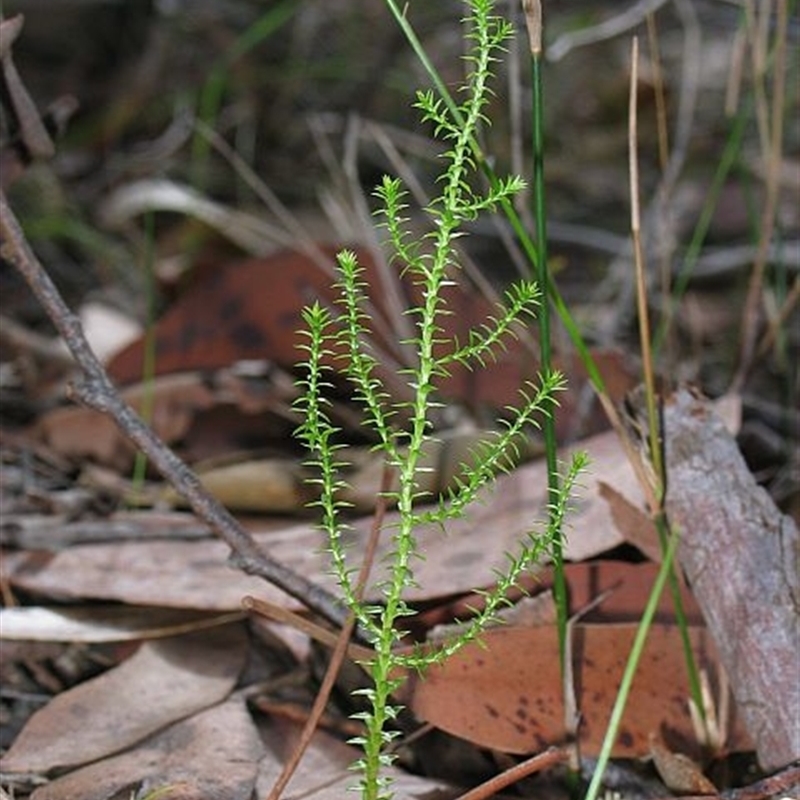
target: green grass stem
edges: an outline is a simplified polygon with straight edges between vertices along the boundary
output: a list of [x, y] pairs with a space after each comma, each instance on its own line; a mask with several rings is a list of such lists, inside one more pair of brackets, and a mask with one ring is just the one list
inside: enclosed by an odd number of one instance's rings
[[[531, 75], [532, 109], [531, 120], [533, 167], [532, 193], [536, 251], [535, 276], [540, 286], [548, 287], [551, 283], [548, 267], [545, 182], [544, 177], [545, 150], [544, 133], [544, 84], [542, 72], [542, 9], [539, 0], [524, 3], [531, 47]], [[563, 558], [563, 532], [559, 532], [553, 543], [552, 555], [554, 574], [554, 597], [556, 605], [561, 673], [565, 673], [566, 644], [568, 617], [568, 600]], [[555, 421], [553, 414], [547, 414], [542, 425], [547, 471], [548, 493], [550, 498], [558, 497], [559, 483]], [[542, 372], [547, 374], [552, 368], [550, 317], [550, 303], [547, 299], [542, 303], [537, 316], [539, 335], [539, 353]]]
[[[197, 110], [197, 118], [213, 130], [216, 122], [228, 82], [230, 70], [233, 64], [287, 23], [296, 12], [299, 4], [294, 0], [284, 0], [265, 12], [237, 38], [226, 53], [212, 67], [209, 75], [200, 91]], [[203, 188], [206, 182], [211, 145], [207, 137], [197, 134], [193, 138], [192, 150], [193, 187], [199, 190]]]
[[729, 132], [718, 164], [702, 208], [684, 256], [682, 264], [672, 288], [664, 313], [657, 328], [653, 341], [653, 352], [656, 356], [663, 346], [670, 329], [675, 309], [686, 291], [707, 236], [725, 182], [739, 158], [745, 131], [750, 120], [750, 108], [744, 105], [737, 114], [734, 123]]
[[[608, 393], [597, 365], [574, 319], [554, 282], [548, 278], [541, 288], [548, 296], [578, 354], [593, 387], [601, 398], [607, 397]], [[458, 120], [460, 112], [449, 90], [425, 51], [413, 27], [395, 0], [384, 0], [439, 96], [443, 99], [454, 119]], [[511, 227], [533, 270], [539, 271], [539, 257], [537, 245], [510, 200], [504, 197], [498, 204]], [[474, 138], [469, 141], [473, 157], [485, 175], [492, 189], [497, 189], [498, 179], [491, 165], [486, 159], [478, 142]], [[603, 403], [606, 410], [613, 413], [609, 404]]]
[[670, 538], [662, 563], [653, 586], [643, 615], [639, 623], [631, 650], [623, 675], [598, 759], [595, 771], [585, 796], [585, 800], [596, 800], [602, 784], [602, 780], [615, 742], [630, 691], [653, 619], [662, 593], [673, 564], [678, 542], [678, 535], [673, 533]]

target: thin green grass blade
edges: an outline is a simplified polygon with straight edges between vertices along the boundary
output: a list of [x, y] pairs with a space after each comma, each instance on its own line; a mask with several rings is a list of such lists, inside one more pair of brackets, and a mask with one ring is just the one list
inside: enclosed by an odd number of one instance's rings
[[[683, 605], [678, 576], [672, 564], [669, 570], [668, 577], [676, 622], [680, 635], [686, 663], [690, 694], [704, 727], [706, 726], [706, 712], [703, 700], [700, 676], [689, 635], [689, 626]], [[666, 557], [669, 546], [669, 532], [666, 518], [663, 512], [656, 517], [655, 522], [659, 537], [662, 554]]]
[[[578, 327], [554, 283], [549, 278], [541, 288], [549, 296], [554, 308], [570, 338], [593, 386], [599, 395], [603, 396], [607, 395], [606, 387], [598, 368]], [[460, 119], [460, 112], [447, 87], [425, 51], [411, 24], [395, 0], [385, 0], [386, 4], [439, 95], [456, 121]], [[538, 271], [538, 256], [537, 247], [521, 220], [512, 203], [505, 199], [500, 202], [500, 206], [533, 269]], [[498, 185], [498, 179], [491, 166], [486, 159], [478, 142], [472, 139], [470, 143], [473, 156], [481, 168], [493, 189]]]
[[[226, 53], [212, 68], [208, 78], [200, 91], [197, 114], [198, 119], [210, 127], [214, 128], [228, 80], [228, 73], [231, 65], [286, 24], [300, 6], [295, 0], [285, 0], [264, 13], [237, 38]], [[206, 177], [211, 144], [208, 138], [196, 133], [193, 140], [192, 150], [193, 185], [199, 189], [203, 187]]]
[[[528, 20], [531, 50], [532, 131], [533, 173], [533, 214], [536, 230], [536, 276], [540, 286], [551, 285], [548, 267], [547, 249], [546, 196], [544, 178], [545, 145], [544, 140], [544, 114], [541, 35], [542, 36], [541, 6], [534, 2]], [[554, 537], [551, 556], [554, 568], [554, 596], [556, 605], [560, 663], [562, 676], [565, 671], [567, 625], [568, 621], [568, 600], [563, 558], [563, 531], [559, 530]], [[554, 416], [551, 412], [543, 419], [542, 424], [547, 470], [549, 515], [552, 522], [554, 511], [552, 505], [559, 492], [559, 478], [557, 462], [557, 446]], [[537, 315], [539, 331], [539, 350], [542, 374], [548, 375], [552, 368], [550, 317], [550, 303], [546, 300], [541, 306]]]
[[653, 586], [643, 615], [640, 621], [612, 712], [595, 771], [585, 796], [585, 800], [597, 800], [603, 777], [620, 725], [632, 684], [634, 679], [649, 630], [656, 612], [657, 606], [673, 564], [679, 538], [674, 532], [669, 540], [665, 555]]
[[705, 201], [685, 254], [682, 264], [671, 293], [667, 313], [663, 315], [653, 340], [653, 351], [656, 356], [666, 340], [672, 320], [673, 312], [686, 290], [706, 238], [723, 187], [728, 176], [739, 158], [745, 131], [750, 118], [750, 106], [744, 106], [739, 111], [729, 134]]

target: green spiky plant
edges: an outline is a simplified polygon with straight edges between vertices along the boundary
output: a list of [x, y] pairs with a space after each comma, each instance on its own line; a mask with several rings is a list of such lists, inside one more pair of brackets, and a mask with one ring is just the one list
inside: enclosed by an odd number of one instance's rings
[[[515, 465], [520, 438], [527, 428], [553, 411], [557, 393], [565, 388], [563, 376], [555, 370], [541, 375], [537, 385], [526, 386], [503, 428], [472, 455], [451, 490], [436, 499], [420, 491], [421, 455], [433, 436], [431, 413], [437, 404], [437, 386], [455, 363], [480, 368], [535, 310], [540, 292], [534, 280], [518, 282], [507, 291], [505, 305], [462, 343], [445, 339], [441, 320], [449, 311], [444, 291], [459, 269], [455, 240], [464, 233], [463, 225], [507, 200], [525, 186], [518, 176], [492, 182], [490, 189], [477, 190], [477, 170], [471, 148], [478, 128], [488, 123], [485, 113], [492, 67], [513, 29], [507, 21], [493, 14], [493, 0], [469, 0], [465, 22], [468, 70], [457, 115], [434, 91], [418, 92], [415, 105], [447, 147], [439, 180], [440, 194], [423, 210], [431, 229], [421, 239], [411, 232], [406, 216], [405, 193], [399, 180], [385, 176], [376, 193], [393, 260], [420, 289], [421, 302], [407, 311], [414, 319], [415, 333], [410, 342], [417, 360], [405, 375], [414, 395], [408, 403], [395, 404], [384, 389], [369, 345], [369, 320], [364, 310], [368, 298], [362, 269], [354, 252], [338, 253], [338, 305], [332, 310], [317, 303], [304, 309], [305, 332], [302, 395], [296, 406], [304, 421], [296, 433], [308, 449], [319, 495], [317, 501], [333, 569], [343, 598], [375, 651], [365, 666], [373, 685], [364, 691], [368, 709], [361, 714], [366, 733], [355, 741], [364, 751], [357, 765], [361, 775], [361, 794], [367, 800], [393, 797], [384, 769], [393, 760], [386, 749], [396, 734], [389, 728], [398, 711], [391, 698], [402, 681], [403, 670], [422, 670], [443, 660], [479, 636], [492, 622], [523, 574], [553, 552], [560, 537], [567, 499], [585, 459], [578, 455], [569, 466], [558, 489], [549, 491], [550, 514], [540, 530], [529, 534], [496, 577], [496, 586], [485, 594], [483, 607], [455, 638], [435, 648], [400, 654], [396, 649], [402, 637], [397, 622], [414, 613], [403, 596], [414, 584], [414, 562], [422, 557], [414, 533], [421, 524], [444, 524], [462, 515], [497, 475]], [[339, 432], [328, 415], [325, 393], [334, 370], [351, 382], [386, 463], [396, 474], [396, 485], [387, 498], [396, 506], [398, 520], [385, 534], [391, 537], [391, 551], [375, 589], [382, 595], [381, 602], [361, 602], [356, 591], [352, 558], [345, 546], [343, 455]], [[401, 429], [394, 424], [399, 417], [409, 420]]]

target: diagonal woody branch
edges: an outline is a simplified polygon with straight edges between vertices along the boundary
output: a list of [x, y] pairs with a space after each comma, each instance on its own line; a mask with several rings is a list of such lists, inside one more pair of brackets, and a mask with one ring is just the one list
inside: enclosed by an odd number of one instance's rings
[[79, 320], [67, 306], [51, 279], [29, 246], [3, 192], [0, 190], [0, 256], [17, 270], [29, 286], [62, 337], [83, 374], [70, 388], [70, 394], [77, 401], [112, 418], [119, 428], [147, 456], [158, 471], [190, 505], [192, 509], [232, 549], [231, 562], [248, 574], [264, 578], [338, 627], [343, 625], [347, 617], [346, 610], [331, 593], [270, 557], [228, 511], [204, 488], [195, 474], [143, 421], [122, 399], [88, 343]]

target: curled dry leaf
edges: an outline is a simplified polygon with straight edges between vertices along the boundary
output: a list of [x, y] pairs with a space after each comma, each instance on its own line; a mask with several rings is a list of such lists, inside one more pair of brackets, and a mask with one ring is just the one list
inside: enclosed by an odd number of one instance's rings
[[163, 638], [228, 623], [242, 616], [236, 612], [220, 615], [199, 611], [118, 605], [105, 606], [95, 604], [86, 606], [22, 607], [0, 608], [0, 636], [1, 640], [98, 643]]
[[[88, 458], [123, 470], [130, 467], [136, 448], [119, 430], [111, 418], [87, 408], [70, 406], [56, 409], [41, 417], [32, 430], [34, 437], [41, 440], [62, 456], [77, 459]], [[148, 398], [152, 399], [151, 425], [160, 438], [168, 444], [180, 439], [187, 431], [196, 413], [211, 406], [217, 401], [213, 392], [196, 374], [167, 376], [148, 387], [142, 386], [133, 387], [122, 393], [123, 399], [139, 412]]]
[[[152, 381], [129, 386], [122, 391], [122, 398], [138, 412], [148, 407], [150, 425], [165, 443], [175, 446], [179, 443], [182, 455], [190, 461], [240, 450], [245, 443], [263, 444], [270, 440], [284, 445], [296, 421], [288, 409], [297, 391], [287, 375], [265, 363], [261, 375], [240, 374], [240, 365], [208, 375], [197, 372], [176, 373], [159, 377]], [[92, 409], [71, 406], [57, 408], [43, 415], [31, 429], [32, 435], [63, 456], [74, 459], [88, 459], [124, 471], [130, 467], [135, 449], [108, 417]]]
[[[272, 458], [274, 459], [250, 460], [205, 469], [199, 466], [196, 472], [203, 486], [218, 500], [229, 509], [254, 513], [293, 514], [303, 511], [312, 499], [311, 487], [306, 483], [302, 462], [286, 458]], [[172, 505], [183, 506], [187, 503], [170, 487], [163, 493], [163, 499]]]
[[665, 746], [655, 734], [650, 734], [650, 752], [659, 775], [669, 789], [682, 795], [702, 795], [719, 796], [716, 787], [705, 776], [697, 763], [683, 754], [674, 752]]

